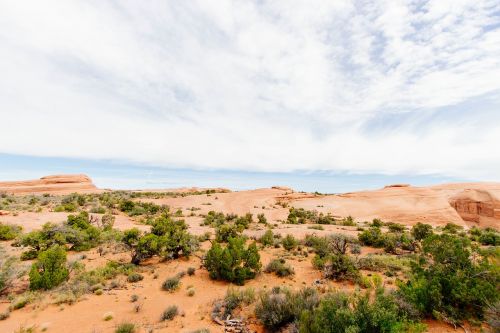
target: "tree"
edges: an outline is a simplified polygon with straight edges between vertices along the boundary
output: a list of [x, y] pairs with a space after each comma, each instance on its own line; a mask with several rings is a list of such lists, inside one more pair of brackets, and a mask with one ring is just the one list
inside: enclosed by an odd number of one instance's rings
[[407, 283], [401, 283], [399, 292], [407, 301], [411, 303], [424, 315], [438, 319], [445, 319], [451, 322], [458, 322], [469, 317], [482, 318], [487, 305], [495, 303], [500, 297], [497, 290], [500, 280], [500, 271], [490, 261], [487, 253], [483, 252], [476, 246], [471, 245], [470, 241], [466, 238], [450, 234], [428, 236], [423, 243], [423, 252], [418, 261], [412, 265], [412, 276]]
[[49, 249], [40, 253], [36, 262], [32, 266], [29, 274], [30, 284], [30, 290], [44, 289], [46, 290], [51, 289], [68, 279], [69, 272], [66, 266], [66, 250], [61, 246], [54, 246]]
[[431, 225], [418, 222], [417, 224], [412, 227], [411, 232], [412, 236], [417, 240], [422, 240], [433, 234], [433, 229]]
[[197, 242], [195, 238], [187, 232], [187, 226], [183, 220], [176, 221], [167, 216], [161, 216], [153, 221], [151, 232], [143, 234], [136, 228], [125, 231], [122, 240], [125, 244], [129, 246], [132, 251], [132, 257], [131, 262], [137, 264], [146, 259], [155, 256], [161, 256], [168, 259], [174, 259], [183, 256], [189, 256], [197, 246]]
[[357, 280], [359, 277], [359, 271], [352, 259], [348, 255], [344, 254], [335, 254], [328, 256], [325, 262], [323, 272], [325, 278], [332, 279], [336, 281], [351, 280]]
[[261, 270], [260, 256], [255, 242], [245, 248], [245, 240], [242, 236], [228, 239], [228, 246], [222, 247], [219, 242], [214, 242], [210, 250], [208, 251], [204, 261], [204, 265], [207, 269], [211, 278], [217, 280], [223, 280], [236, 283], [243, 286], [245, 280], [253, 278]]

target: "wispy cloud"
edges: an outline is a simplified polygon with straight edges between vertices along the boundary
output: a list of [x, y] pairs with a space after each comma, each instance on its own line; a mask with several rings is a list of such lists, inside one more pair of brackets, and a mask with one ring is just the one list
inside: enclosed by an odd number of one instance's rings
[[500, 178], [500, 156], [496, 153], [500, 139], [500, 2], [494, 1], [228, 1], [90, 1], [36, 2], [2, 1], [0, 5], [0, 111], [1, 115], [0, 152], [38, 155], [109, 159], [171, 167], [242, 169], [263, 171], [328, 170], [367, 173], [436, 173], [480, 179]]

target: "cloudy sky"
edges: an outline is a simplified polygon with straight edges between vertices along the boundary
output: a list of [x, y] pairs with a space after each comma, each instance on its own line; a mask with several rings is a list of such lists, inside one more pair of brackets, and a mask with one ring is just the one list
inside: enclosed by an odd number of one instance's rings
[[0, 151], [5, 162], [19, 156], [15, 170], [41, 163], [38, 157], [67, 158], [85, 161], [110, 161], [122, 165], [189, 170], [206, 170], [296, 174], [324, 172], [343, 174], [424, 177], [432, 175], [435, 179], [500, 180], [500, 0], [377, 1], [223, 1], [18, 1], [2, 0], [0, 4]]

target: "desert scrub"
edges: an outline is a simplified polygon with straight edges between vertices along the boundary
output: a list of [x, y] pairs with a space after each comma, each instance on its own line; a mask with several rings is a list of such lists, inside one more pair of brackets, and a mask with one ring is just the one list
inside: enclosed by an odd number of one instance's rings
[[108, 321], [112, 320], [114, 316], [112, 312], [108, 312], [103, 315], [103, 319], [104, 321]]
[[212, 246], [205, 257], [204, 264], [208, 271], [211, 279], [233, 282], [239, 285], [243, 285], [245, 280], [254, 278], [261, 268], [260, 256], [255, 242], [247, 246], [245, 244], [245, 238], [238, 237], [236, 238], [229, 238], [229, 242], [227, 246], [223, 247], [217, 242], [213, 242]]
[[161, 316], [161, 321], [172, 320], [178, 315], [179, 311], [177, 306], [176, 305], [172, 305], [172, 306], [167, 307], [164, 311]]
[[285, 259], [281, 258], [279, 259], [275, 259], [270, 262], [266, 267], [264, 271], [264, 272], [269, 273], [274, 273], [278, 276], [280, 277], [284, 277], [289, 276], [295, 274], [294, 269], [288, 264], [287, 264]]
[[229, 287], [224, 298], [225, 299], [215, 302], [214, 306], [212, 310], [212, 317], [226, 318], [227, 316], [232, 315], [233, 311], [242, 305], [248, 305], [252, 304], [255, 300], [255, 292], [253, 288], [239, 289]]
[[319, 297], [316, 290], [312, 288], [305, 288], [297, 292], [293, 292], [286, 288], [275, 287], [272, 291], [261, 293], [260, 300], [255, 309], [256, 316], [266, 328], [272, 331], [277, 331], [282, 327], [299, 319], [303, 311], [312, 310], [316, 307], [319, 302]]
[[195, 295], [195, 291], [194, 287], [191, 287], [187, 289], [187, 296], [191, 297]]
[[296, 248], [298, 244], [298, 242], [293, 235], [289, 234], [287, 236], [283, 238], [281, 243], [282, 243], [284, 249], [288, 251], [290, 251]]
[[197, 238], [188, 233], [186, 223], [182, 220], [173, 220], [169, 215], [163, 215], [151, 221], [152, 227], [150, 232], [144, 234], [136, 228], [131, 229], [124, 231], [122, 242], [132, 250], [132, 256], [131, 263], [138, 265], [141, 261], [154, 256], [161, 256], [165, 259], [176, 259], [180, 257], [188, 257], [198, 246]]
[[115, 333], [134, 333], [136, 332], [136, 328], [135, 324], [131, 323], [122, 323], [118, 325], [115, 330]]
[[2, 321], [8, 319], [10, 316], [10, 312], [8, 309], [7, 311], [1, 312], [0, 315], [0, 321]]
[[191, 276], [195, 274], [195, 270], [197, 270], [193, 267], [189, 267], [187, 270], [187, 274], [190, 276]]
[[131, 296], [130, 300], [132, 303], [138, 301], [139, 297], [138, 295], [134, 294], [132, 295]]
[[164, 281], [162, 285], [162, 289], [166, 291], [173, 292], [179, 288], [180, 286], [180, 279], [176, 276], [174, 277], [168, 278]]
[[270, 246], [274, 245], [274, 235], [272, 231], [272, 230], [269, 229], [260, 237], [259, 242], [264, 246]]
[[28, 291], [18, 296], [12, 301], [10, 307], [9, 305], [9, 310], [15, 310], [23, 308], [30, 303], [31, 303], [40, 298], [40, 296], [38, 292], [34, 292]]
[[64, 281], [68, 279], [69, 271], [66, 266], [66, 253], [63, 247], [55, 246], [40, 253], [36, 262], [32, 266], [29, 276], [31, 290], [42, 289], [48, 290], [60, 284]]
[[136, 272], [129, 274], [127, 278], [127, 281], [132, 283], [137, 282], [143, 280], [144, 276]]
[[20, 235], [22, 231], [22, 227], [14, 225], [6, 224], [0, 222], [0, 241], [9, 240], [15, 239], [18, 235]]

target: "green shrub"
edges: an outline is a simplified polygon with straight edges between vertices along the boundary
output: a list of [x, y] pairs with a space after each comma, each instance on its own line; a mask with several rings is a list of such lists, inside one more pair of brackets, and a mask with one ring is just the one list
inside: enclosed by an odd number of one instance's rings
[[195, 273], [195, 268], [193, 267], [189, 267], [187, 270], [187, 274], [190, 276], [194, 275]]
[[356, 224], [352, 216], [348, 216], [344, 218], [343, 218], [341, 222], [341, 225], [346, 226], [356, 226]]
[[325, 278], [331, 279], [336, 281], [340, 281], [347, 280], [356, 281], [359, 277], [359, 271], [352, 259], [348, 255], [342, 254], [335, 254], [328, 256], [326, 260], [323, 265], [323, 274]]
[[377, 218], [374, 218], [372, 221], [371, 226], [373, 227], [377, 227], [379, 228], [383, 226], [384, 224], [382, 220]]
[[286, 263], [285, 259], [274, 259], [267, 265], [264, 271], [267, 273], [275, 273], [276, 275], [280, 277], [284, 277], [289, 276], [295, 274], [294, 270], [290, 265]]
[[187, 232], [187, 226], [183, 220], [175, 221], [166, 215], [162, 215], [152, 221], [152, 225], [151, 232], [142, 235], [140, 231], [136, 228], [125, 231], [123, 237], [122, 241], [132, 249], [132, 257], [131, 262], [137, 264], [146, 259], [157, 255], [161, 255], [166, 259], [175, 259], [183, 256], [188, 257], [198, 245], [196, 238]]
[[260, 258], [256, 244], [252, 243], [247, 247], [245, 247], [245, 239], [241, 237], [230, 238], [227, 246], [223, 247], [217, 242], [213, 242], [211, 249], [208, 251], [204, 261], [204, 266], [208, 269], [211, 279], [230, 281], [240, 285], [244, 284], [245, 280], [253, 278], [259, 272], [261, 267]]
[[404, 225], [392, 222], [387, 223], [387, 225], [390, 232], [397, 233], [405, 232], [406, 228]]
[[263, 213], [257, 215], [258, 223], [266, 224], [267, 223], [267, 219]]
[[66, 253], [63, 247], [55, 246], [40, 253], [36, 262], [32, 266], [29, 274], [30, 286], [30, 290], [43, 289], [51, 289], [68, 279], [69, 272], [66, 266]]
[[132, 283], [137, 282], [143, 280], [144, 276], [138, 273], [134, 272], [134, 273], [129, 274], [127, 278], [127, 281]]
[[486, 231], [481, 234], [479, 238], [479, 242], [483, 245], [487, 245], [498, 246], [500, 245], [500, 234], [496, 231], [492, 230], [494, 231]]
[[274, 235], [272, 231], [272, 230], [269, 229], [261, 236], [259, 240], [263, 246], [272, 246], [274, 243]]
[[300, 318], [299, 326], [300, 332], [308, 333], [339, 332], [358, 332], [362, 333], [395, 332], [422, 332], [426, 329], [424, 325], [414, 323], [415, 318], [411, 318], [411, 313], [399, 305], [397, 300], [391, 295], [386, 295], [382, 289], [378, 289], [372, 301], [368, 293], [360, 296], [350, 295], [340, 292], [332, 293], [323, 298], [317, 308], [304, 311]]
[[422, 240], [433, 234], [433, 229], [431, 225], [418, 222], [417, 224], [412, 227], [411, 232], [412, 236], [417, 240]]
[[14, 225], [4, 224], [0, 222], [0, 241], [9, 240], [11, 240], [15, 238], [21, 233], [22, 229], [22, 227]]
[[213, 227], [217, 227], [224, 224], [226, 220], [226, 219], [223, 213], [218, 213], [214, 211], [209, 211], [205, 217], [204, 220], [204, 225], [209, 225]]
[[174, 305], [167, 307], [167, 309], [165, 309], [161, 316], [161, 321], [172, 320], [178, 315], [179, 311], [178, 312], [178, 307]]
[[255, 294], [254, 290], [250, 288], [242, 289], [228, 288], [222, 304], [219, 304], [219, 309], [214, 309], [214, 314], [220, 315], [220, 308], [224, 308], [224, 312], [221, 317], [226, 318], [231, 315], [232, 315], [233, 311], [242, 305], [249, 305], [255, 301]]
[[423, 253], [418, 260], [412, 267], [412, 275], [408, 283], [399, 283], [400, 292], [408, 302], [412, 304], [424, 315], [453, 322], [459, 322], [464, 319], [474, 318], [482, 318], [488, 304], [492, 304], [499, 300], [498, 286], [500, 282], [500, 273], [497, 266], [490, 262], [489, 254], [471, 245], [468, 239], [448, 233], [433, 235], [425, 239], [423, 243]]
[[135, 324], [131, 323], [122, 323], [118, 325], [119, 326], [115, 329], [115, 333], [134, 333], [136, 332], [136, 328]]
[[293, 235], [289, 234], [287, 236], [282, 239], [282, 244], [284, 249], [288, 251], [290, 251], [297, 247], [298, 243], [298, 242]]
[[229, 239], [237, 237], [241, 235], [241, 232], [236, 225], [232, 224], [224, 224], [219, 226], [216, 230], [216, 241], [219, 242], [228, 242]]
[[271, 291], [264, 293], [260, 296], [260, 300], [255, 309], [256, 317], [261, 321], [264, 326], [272, 331], [277, 331], [282, 327], [299, 319], [302, 312], [314, 309], [317, 305], [319, 301], [318, 295], [315, 289], [309, 288], [305, 288], [297, 292], [293, 292], [287, 289], [277, 287]]
[[166, 291], [172, 292], [178, 289], [180, 285], [180, 279], [177, 277], [172, 277], [165, 280], [162, 285], [162, 289]]
[[369, 227], [371, 228], [365, 230], [359, 234], [358, 233], [358, 238], [361, 243], [367, 246], [379, 247], [383, 247], [384, 245], [384, 237], [380, 228], [378, 227]]
[[452, 234], [456, 234], [460, 231], [463, 230], [463, 227], [455, 224], [453, 223], [447, 223], [445, 227], [442, 228], [443, 232]]

